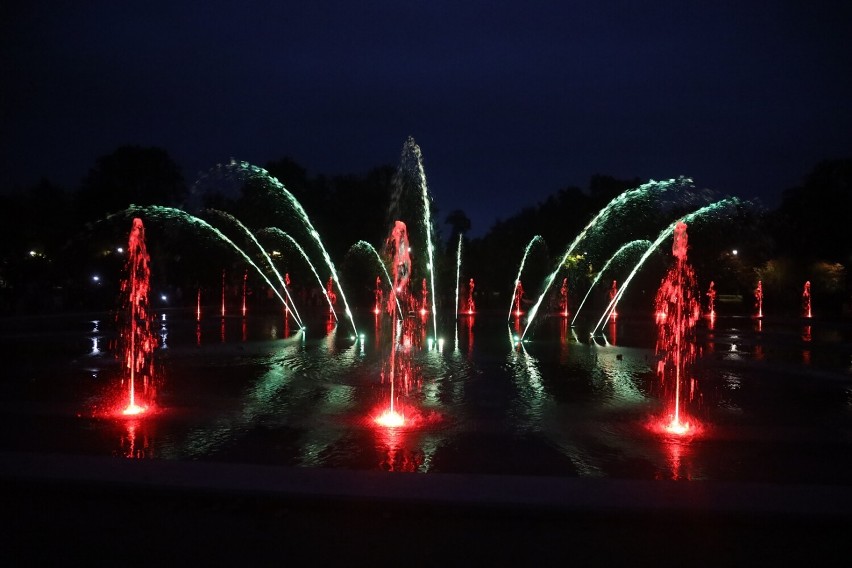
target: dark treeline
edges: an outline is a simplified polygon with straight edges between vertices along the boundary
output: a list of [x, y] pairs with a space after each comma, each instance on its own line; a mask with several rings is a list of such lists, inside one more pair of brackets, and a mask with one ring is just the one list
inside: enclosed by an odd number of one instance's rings
[[[116, 299], [124, 260], [117, 248], [126, 242], [132, 206], [160, 205], [179, 208], [212, 221], [210, 209], [226, 211], [254, 231], [276, 226], [309, 243], [302, 226], [288, 226], [286, 207], [269, 200], [269, 187], [258, 177], [240, 180], [231, 191], [201, 191], [199, 183], [189, 186], [175, 163], [163, 149], [126, 146], [100, 158], [75, 188], [60, 188], [46, 179], [25, 190], [0, 195], [0, 314], [47, 312], [63, 310], [111, 309]], [[849, 314], [851, 292], [848, 271], [852, 261], [852, 245], [846, 219], [852, 207], [852, 159], [819, 162], [797, 187], [786, 189], [779, 207], [770, 211], [757, 204], [744, 205], [723, 222], [699, 224], [690, 233], [690, 257], [703, 287], [712, 279], [719, 294], [739, 298], [748, 303], [757, 280], [762, 280], [767, 305], [784, 306], [777, 311], [794, 314], [806, 279], [811, 282], [816, 314]], [[544, 245], [533, 246], [523, 281], [529, 296], [536, 296], [540, 285], [569, 244], [595, 214], [623, 191], [639, 186], [644, 180], [594, 175], [586, 188], [567, 187], [489, 228], [482, 237], [470, 238], [471, 221], [463, 210], [441, 210], [442, 203], [431, 203], [436, 253], [435, 264], [441, 302], [452, 307], [458, 240], [463, 239], [461, 281], [476, 280], [476, 304], [483, 309], [507, 309], [520, 259], [532, 236], [541, 235]], [[406, 180], [401, 167], [383, 165], [362, 174], [314, 175], [287, 156], [265, 166], [301, 203], [325, 243], [356, 303], [369, 303], [378, 269], [365, 252], [351, 247], [362, 240], [381, 250], [395, 216], [413, 216], [419, 206], [416, 196], [404, 199]], [[171, 304], [189, 305], [194, 299], [194, 289], [220, 289], [223, 269], [233, 289], [242, 281], [246, 262], [222, 245], [203, 238], [188, 228], [147, 218], [154, 283], [169, 294]], [[663, 214], [649, 204], [636, 204], [628, 217], [612, 224], [598, 241], [599, 250], [581, 250], [571, 261], [577, 270], [565, 271], [573, 297], [584, 292], [606, 258], [623, 243], [635, 238], [649, 238], [678, 214], [677, 204]], [[282, 268], [306, 289], [317, 288], [316, 279], [286, 247], [266, 244], [271, 249], [282, 248]], [[636, 285], [638, 293], [652, 296], [666, 258], [663, 254]], [[268, 297], [267, 286], [252, 275], [252, 286], [257, 298]], [[613, 271], [613, 279], [624, 277], [624, 268]]]

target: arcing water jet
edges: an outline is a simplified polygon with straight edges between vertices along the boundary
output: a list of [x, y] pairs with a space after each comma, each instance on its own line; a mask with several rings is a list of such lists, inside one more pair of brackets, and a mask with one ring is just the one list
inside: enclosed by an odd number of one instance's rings
[[657, 249], [663, 241], [671, 235], [679, 222], [690, 223], [697, 219], [712, 214], [719, 213], [724, 209], [740, 204], [740, 200], [734, 197], [730, 197], [718, 201], [705, 206], [684, 216], [682, 220], [674, 222], [661, 232], [646, 250], [622, 284], [616, 296], [609, 304], [591, 333], [593, 336], [597, 333], [603, 322], [614, 308], [617, 303], [627, 290], [630, 283], [644, 263]]

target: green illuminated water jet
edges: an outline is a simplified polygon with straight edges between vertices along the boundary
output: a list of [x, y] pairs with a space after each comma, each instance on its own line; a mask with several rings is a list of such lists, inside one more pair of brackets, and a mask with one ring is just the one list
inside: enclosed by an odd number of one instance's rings
[[602, 268], [595, 277], [583, 299], [577, 309], [571, 323], [572, 327], [576, 321], [578, 316], [591, 292], [612, 263], [623, 255], [636, 249], [642, 247], [646, 248], [651, 244], [649, 240], [641, 239], [628, 242], [620, 247], [606, 262]]
[[314, 275], [319, 285], [319, 289], [322, 291], [332, 313], [334, 313], [334, 307], [332, 302], [327, 293], [325, 286], [314, 265], [304, 249], [291, 235], [276, 227], [270, 227], [259, 230], [257, 235], [267, 235], [281, 240], [285, 240], [295, 247]]
[[699, 209], [682, 217], [665, 228], [646, 250], [631, 272], [622, 284], [616, 295], [609, 304], [593, 330], [591, 335], [595, 335], [626, 291], [630, 283], [644, 263], [666, 239], [672, 236], [678, 223], [690, 223], [696, 219], [709, 215], [722, 213], [726, 209], [739, 205], [741, 201], [735, 197], [731, 197], [716, 202]]
[[[393, 286], [392, 278], [389, 273], [386, 266], [378, 252], [373, 245], [363, 240], [360, 240], [350, 247], [350, 251], [363, 251], [367, 252], [369, 256], [375, 260], [377, 265], [381, 270], [389, 287]], [[397, 306], [400, 317], [404, 317], [401, 305], [397, 299]]]
[[455, 296], [455, 320], [458, 321], [459, 305], [459, 294], [460, 274], [461, 260], [462, 248], [463, 234], [459, 234], [459, 238], [457, 248], [457, 256]]
[[526, 325], [521, 336], [521, 340], [525, 337], [530, 328], [547, 293], [561, 270], [578, 245], [587, 235], [591, 231], [599, 225], [605, 225], [611, 215], [638, 200], [647, 197], [691, 184], [690, 178], [679, 178], [661, 182], [652, 181], [637, 188], [626, 191], [608, 203], [604, 208], [600, 210], [576, 237], [569, 246], [554, 270], [546, 279], [544, 287], [538, 299], [529, 313]]
[[529, 255], [533, 246], [538, 243], [544, 245], [544, 239], [539, 235], [534, 235], [526, 246], [520, 263], [517, 276], [513, 284], [513, 290], [508, 317], [508, 321], [511, 321], [515, 311], [515, 305], [516, 295], [521, 277], [527, 258]]
[[286, 284], [285, 280], [277, 269], [268, 253], [249, 229], [235, 217], [228, 213], [214, 209], [207, 209], [208, 212], [218, 215], [236, 225], [256, 246], [278, 279], [280, 284], [286, 295], [295, 314], [297, 321], [302, 321], [295, 304]]
[[357, 330], [354, 322], [354, 318], [344, 291], [338, 276], [336, 268], [329, 255], [318, 232], [312, 223], [309, 216], [295, 196], [276, 178], [264, 169], [245, 162], [234, 162], [233, 164], [241, 171], [246, 173], [249, 177], [257, 177], [270, 183], [273, 189], [277, 192], [277, 196], [283, 198], [288, 206], [295, 212], [311, 237], [315, 241], [330, 272], [332, 278], [337, 287], [344, 304], [345, 311], [352, 326], [353, 331], [357, 336]]
[[202, 219], [178, 209], [164, 206], [132, 206], [125, 211], [133, 214], [146, 216], [165, 221], [178, 221], [210, 232], [237, 252], [265, 281], [284, 305], [291, 308], [290, 312], [300, 327], [305, 327], [285, 298], [280, 293], [261, 268], [235, 243], [227, 236], [218, 229]]
[[422, 163], [422, 152], [412, 137], [408, 137], [403, 147], [398, 173], [401, 177], [405, 171], [414, 173], [421, 198], [423, 211], [423, 225], [425, 232], [428, 264], [426, 268], [429, 274], [430, 292], [432, 299], [432, 315], [434, 335], [436, 342], [438, 338], [437, 329], [437, 296], [435, 288], [435, 277], [434, 248], [432, 240], [432, 227], [430, 201], [425, 173]]

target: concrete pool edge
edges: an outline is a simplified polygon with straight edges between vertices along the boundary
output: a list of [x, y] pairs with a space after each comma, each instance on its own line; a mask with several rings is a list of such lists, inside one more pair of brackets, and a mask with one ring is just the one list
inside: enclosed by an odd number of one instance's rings
[[97, 490], [141, 490], [188, 494], [217, 494], [281, 500], [332, 502], [362, 502], [417, 506], [446, 506], [489, 509], [529, 510], [558, 513], [610, 513], [625, 514], [666, 513], [747, 516], [780, 515], [801, 518], [849, 518], [852, 514], [852, 485], [800, 485], [742, 482], [648, 480], [541, 476], [522, 476], [434, 473], [430, 474], [290, 467], [196, 461], [132, 460], [100, 456], [0, 452], [0, 478], [11, 488], [17, 483]]

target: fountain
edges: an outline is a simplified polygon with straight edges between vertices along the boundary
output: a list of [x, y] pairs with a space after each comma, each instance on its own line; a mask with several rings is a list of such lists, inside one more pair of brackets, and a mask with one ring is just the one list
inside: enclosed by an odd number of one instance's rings
[[610, 312], [610, 320], [614, 322], [617, 318], [617, 312], [615, 308], [615, 300], [618, 295], [617, 281], [613, 279], [612, 284], [610, 289], [609, 296], [610, 301], [613, 305], [613, 308]]
[[707, 308], [708, 317], [711, 319], [715, 318], [715, 306], [716, 292], [713, 281], [711, 281], [707, 290], [706, 295], [708, 298], [708, 310]]
[[397, 381], [406, 393], [410, 384], [410, 353], [412, 346], [412, 330], [410, 329], [412, 318], [399, 319], [396, 315], [397, 303], [409, 305], [409, 282], [411, 271], [411, 263], [406, 224], [397, 220], [387, 243], [392, 256], [393, 283], [390, 289], [386, 309], [391, 319], [390, 352], [386, 375], [389, 386], [389, 406], [375, 418], [376, 423], [384, 427], [393, 428], [403, 426], [405, 422], [404, 412], [397, 411]]
[[755, 318], [762, 318], [763, 316], [762, 306], [763, 302], [763, 293], [762, 282], [760, 279], [754, 292], [755, 302], [755, 311], [756, 309]]
[[[431, 275], [418, 214], [407, 226], [397, 222], [388, 241], [391, 259], [387, 263], [369, 243], [360, 242], [349, 249], [364, 255], [365, 266], [346, 265], [345, 274], [362, 277], [351, 289], [311, 263], [316, 236], [299, 234], [308, 249], [276, 227], [253, 229], [283, 274], [283, 286], [269, 280], [269, 297], [290, 287], [290, 274], [282, 269], [306, 259], [317, 280], [300, 271], [298, 302], [312, 289], [320, 307], [305, 314], [318, 322], [334, 311], [334, 297], [343, 314], [342, 295], [357, 289], [357, 315], [375, 321], [375, 336], [350, 343], [335, 325], [309, 325], [290, 338], [288, 313], [297, 305], [281, 299], [285, 315], [265, 313], [259, 301], [247, 312], [249, 291], [260, 291], [262, 275], [273, 271], [245, 231], [234, 241], [215, 235], [242, 256], [236, 262], [222, 258], [202, 285], [193, 273], [189, 290], [198, 287], [195, 305], [169, 311], [169, 393], [158, 401], [159, 419], [121, 421], [123, 444], [157, 458], [347, 469], [415, 469], [423, 472], [512, 474], [575, 477], [634, 477], [652, 479], [696, 471], [708, 479], [785, 480], [783, 471], [795, 458], [775, 441], [740, 432], [781, 416], [769, 428], [795, 423], [796, 431], [822, 433], [812, 422], [814, 408], [801, 399], [780, 410], [790, 392], [798, 399], [808, 389], [796, 388], [768, 398], [779, 412], [759, 412], [764, 397], [754, 396], [752, 378], [770, 390], [777, 383], [760, 379], [784, 372], [784, 384], [802, 385], [789, 368], [811, 363], [811, 327], [802, 330], [802, 361], [779, 360], [772, 336], [756, 338], [731, 317], [717, 322], [718, 330], [692, 338], [695, 315], [694, 278], [686, 261], [686, 226], [680, 223], [663, 231], [656, 241], [605, 237], [602, 223], [584, 239], [578, 253], [561, 266], [548, 297], [550, 313], [540, 329], [553, 334], [521, 342], [518, 322], [509, 332], [513, 347], [507, 351], [501, 313], [492, 318], [484, 306], [510, 293], [498, 283], [513, 283], [509, 315], [534, 316], [530, 295], [534, 271], [524, 272], [524, 260], [514, 282], [506, 272], [486, 270], [477, 276], [480, 315], [457, 324], [453, 352], [424, 348], [439, 343], [432, 324], [415, 315], [419, 310], [435, 313], [435, 302], [443, 302], [437, 324], [449, 324], [451, 282], [434, 292], [428, 285]], [[654, 316], [637, 301], [613, 323], [616, 305], [639, 268], [674, 233], [676, 264], [658, 293], [659, 377], [648, 369], [655, 338], [646, 331]], [[590, 282], [602, 300], [609, 292], [611, 307], [603, 317], [610, 322], [602, 343], [578, 338], [571, 325], [584, 304], [573, 305], [569, 294]], [[76, 446], [97, 454], [117, 438], [102, 425], [84, 418], [73, 435], [38, 441], [50, 451]], [[61, 378], [78, 399], [90, 400], [78, 389], [95, 388], [100, 357], [96, 336], [94, 346]], [[243, 317], [201, 322], [201, 295], [209, 293], [216, 312], [219, 271], [222, 267], [222, 313], [235, 314], [239, 308], [239, 272], [256, 269], [251, 290], [243, 273]], [[474, 313], [474, 280], [462, 272], [460, 238], [456, 254], [455, 316]], [[693, 416], [693, 401], [701, 401], [725, 436], [687, 448], [685, 443], [703, 427]], [[759, 458], [745, 460], [739, 442], [761, 438], [754, 444], [781, 463], [769, 476]], [[176, 220], [210, 232], [201, 221], [181, 212], [152, 208], [145, 222]], [[701, 350], [715, 350], [699, 370], [713, 388], [698, 389], [688, 365]], [[826, 420], [835, 432], [848, 426], [845, 397]], [[142, 400], [145, 378], [140, 372], [133, 373], [133, 406], [152, 408], [150, 400]], [[653, 415], [665, 443], [636, 428], [636, 417]], [[615, 262], [641, 250], [645, 253], [631, 274], [615, 272]], [[684, 216], [694, 240], [699, 226], [690, 220], [727, 206], [718, 204]], [[822, 458], [812, 468], [804, 463], [792, 474], [824, 479], [817, 469], [831, 460]], [[812, 371], [825, 367], [821, 334]], [[424, 427], [423, 416], [445, 416], [440, 428]], [[9, 389], [6, 397], [37, 392], [38, 388]], [[715, 287], [706, 291], [711, 315], [714, 311]], [[17, 330], [6, 335], [17, 342], [27, 334]], [[845, 478], [829, 467], [828, 481]], [[218, 215], [232, 229], [239, 228], [234, 220]], [[176, 410], [166, 417], [162, 409], [166, 402]], [[543, 239], [534, 236], [525, 254]], [[33, 375], [29, 361], [20, 375]], [[650, 396], [660, 384], [665, 396]], [[332, 250], [345, 250], [345, 243], [337, 242]], [[764, 369], [761, 357], [775, 366]], [[162, 349], [166, 333], [156, 339]], [[330, 306], [318, 298], [321, 289]], [[415, 234], [413, 253], [407, 246]], [[821, 379], [811, 372], [809, 383]]]
[[640, 239], [631, 241], [623, 245], [607, 260], [602, 269], [598, 272], [581, 302], [578, 307], [571, 322], [572, 327], [574, 325], [583, 307], [591, 292], [611, 265], [624, 254], [643, 247], [647, 250], [651, 243], [649, 240]]
[[381, 281], [381, 277], [377, 275], [376, 280], [376, 287], [374, 292], [375, 302], [373, 312], [376, 316], [380, 315], [382, 310], [383, 296], [382, 286]]
[[248, 270], [246, 269], [244, 273], [242, 292], [242, 308], [241, 310], [243, 318], [245, 318], [247, 314], [247, 288]]
[[[289, 313], [289, 306], [286, 302], [283, 307], [285, 321], [287, 320]], [[285, 283], [286, 286], [290, 287], [291, 285], [291, 281], [289, 273], [285, 273], [284, 277]]]
[[466, 309], [465, 311], [467, 315], [473, 315], [475, 312], [475, 308], [474, 293], [475, 283], [473, 278], [470, 278], [468, 285], [468, 291], [466, 303]]
[[[122, 411], [122, 415], [131, 416], [141, 414], [153, 405], [153, 353], [157, 343], [151, 328], [151, 315], [149, 311], [150, 272], [149, 264], [150, 258], [146, 248], [144, 226], [141, 219], [134, 217], [127, 247], [126, 278], [121, 285], [124, 309], [120, 315], [127, 317], [120, 332], [124, 365], [128, 375], [122, 378], [122, 383], [127, 382], [127, 405]], [[140, 393], [138, 383], [140, 379], [142, 388]]]
[[706, 218], [714, 214], [719, 214], [740, 205], [740, 200], [736, 198], [725, 198], [702, 207], [686, 215], [680, 220], [674, 222], [661, 232], [657, 237], [648, 247], [621, 285], [615, 298], [611, 300], [590, 334], [595, 335], [610, 312], [615, 309], [616, 305], [625, 293], [630, 283], [644, 264], [665, 240], [671, 236], [678, 223], [688, 223], [698, 219]]
[[226, 314], [226, 271], [224, 268], [222, 271], [221, 300], [221, 317], [224, 318]]
[[521, 336], [521, 340], [525, 337], [532, 326], [541, 304], [555, 280], [558, 274], [568, 262], [577, 246], [593, 233], [603, 230], [615, 215], [627, 213], [640, 202], [655, 195], [660, 197], [668, 192], [686, 187], [693, 183], [691, 179], [682, 177], [661, 182], [651, 181], [637, 188], [625, 191], [610, 202], [596, 214], [570, 244], [553, 271], [547, 278], [540, 296], [531, 309], [528, 316], [526, 325]]
[[327, 283], [326, 294], [329, 299], [330, 306], [329, 309], [329, 320], [333, 320], [336, 321], [336, 315], [334, 307], [336, 305], [337, 297], [336, 293], [334, 291], [334, 279], [330, 277]]
[[803, 293], [802, 298], [802, 311], [803, 317], [808, 318], [812, 318], [811, 299], [811, 286], [810, 281], [806, 281], [804, 285]]
[[514, 307], [513, 314], [515, 318], [519, 318], [523, 313], [521, 306], [522, 299], [524, 294], [524, 290], [521, 281], [517, 280], [515, 289], [513, 297], [514, 299]]
[[514, 316], [517, 320], [518, 315], [515, 314], [518, 310], [516, 304], [516, 296], [521, 280], [521, 276], [525, 266], [526, 261], [531, 252], [533, 246], [537, 244], [544, 245], [544, 239], [539, 235], [535, 235], [530, 240], [526, 246], [519, 266], [517, 276], [514, 282], [513, 292], [508, 317], [509, 322]]
[[567, 279], [568, 278], [564, 278], [560, 290], [560, 313], [562, 317], [567, 318], [569, 314], [568, 286]]
[[696, 286], [694, 271], [687, 261], [687, 225], [681, 222], [675, 227], [672, 251], [676, 261], [663, 280], [656, 296], [655, 305], [658, 333], [656, 352], [659, 357], [657, 372], [666, 397], [665, 417], [657, 424], [665, 433], [677, 435], [694, 434], [698, 426], [696, 421], [688, 417], [683, 408], [685, 402], [695, 398], [695, 379], [690, 376], [690, 367], [696, 356], [696, 348], [694, 340], [694, 327], [700, 315], [699, 303], [693, 293]]
[[429, 309], [429, 303], [428, 298], [429, 294], [428, 290], [427, 279], [423, 277], [422, 284], [421, 294], [420, 313], [421, 316], [427, 316]]

